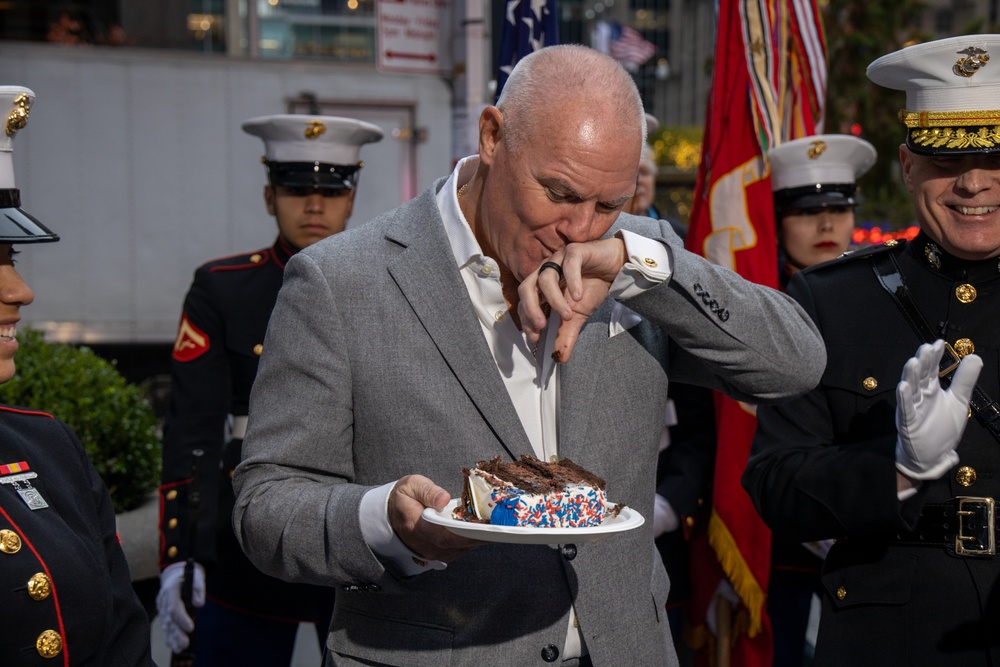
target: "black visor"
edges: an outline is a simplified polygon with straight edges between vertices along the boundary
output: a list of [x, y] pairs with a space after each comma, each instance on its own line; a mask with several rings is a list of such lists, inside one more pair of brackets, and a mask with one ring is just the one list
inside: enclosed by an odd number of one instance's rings
[[58, 241], [59, 237], [48, 229], [32, 216], [20, 208], [20, 197], [19, 190], [15, 188], [0, 189], [0, 243], [20, 244]]
[[320, 162], [285, 162], [269, 161], [264, 163], [268, 170], [270, 184], [275, 187], [281, 186], [291, 188], [308, 188], [316, 190], [330, 190], [338, 191], [354, 189], [361, 164], [349, 165], [337, 165]]
[[774, 192], [775, 208], [779, 211], [834, 207], [839, 206], [856, 206], [856, 200], [854, 196], [857, 186], [853, 183], [845, 184], [818, 184], [785, 189]]

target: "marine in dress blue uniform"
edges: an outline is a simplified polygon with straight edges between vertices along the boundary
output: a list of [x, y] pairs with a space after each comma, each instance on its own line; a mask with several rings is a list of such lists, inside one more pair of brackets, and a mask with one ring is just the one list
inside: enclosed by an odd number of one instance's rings
[[[805, 137], [780, 144], [767, 152], [774, 201], [781, 263], [779, 274], [780, 283], [784, 288], [793, 275], [804, 268], [835, 258], [849, 249], [855, 224], [854, 209], [858, 203], [857, 182], [875, 163], [876, 151], [868, 141], [849, 135], [826, 134]], [[807, 655], [807, 630], [814, 592], [818, 590], [822, 561], [829, 544], [824, 542], [803, 543], [785, 538], [779, 529], [772, 533], [771, 566], [767, 595], [767, 612], [770, 619], [774, 650], [773, 667], [802, 667]]]
[[[324, 116], [281, 115], [249, 119], [242, 129], [264, 141], [268, 183], [264, 191], [265, 206], [278, 222], [279, 235], [270, 247], [209, 262], [198, 268], [186, 298], [172, 357], [171, 400], [164, 435], [160, 528], [162, 569], [160, 607], [168, 643], [174, 651], [187, 642], [186, 631], [179, 644], [170, 645], [177, 629], [170, 603], [176, 604], [178, 568], [190, 556], [204, 568], [208, 602], [195, 619], [195, 664], [281, 665], [289, 663], [298, 622], [317, 623], [319, 637], [324, 640], [334, 600], [333, 588], [287, 583], [260, 573], [245, 557], [232, 532], [231, 517], [234, 501], [230, 475], [239, 461], [249, 399], [269, 318], [281, 286], [285, 264], [297, 250], [343, 229], [349, 215], [360, 168], [359, 148], [382, 137], [378, 127], [353, 119]], [[203, 451], [199, 514], [194, 547], [190, 543], [189, 497], [194, 449]]]
[[[108, 492], [73, 431], [51, 415], [31, 409], [0, 405], [0, 591], [0, 633], [3, 645], [0, 664], [22, 666], [43, 665], [129, 667], [153, 665], [150, 655], [149, 621], [132, 588], [128, 567], [117, 537], [114, 512]], [[11, 245], [57, 241], [59, 237], [20, 207], [20, 191], [15, 187], [12, 156], [14, 135], [27, 124], [34, 95], [30, 89], [4, 85], [0, 89], [0, 112], [5, 131], [0, 131], [0, 255], [0, 345], [0, 383], [9, 380], [14, 371], [14, 329], [20, 306], [31, 302], [32, 293], [13, 269]]]
[[[787, 289], [812, 315], [825, 339], [829, 363], [818, 388], [785, 405], [758, 408], [758, 431], [743, 482], [759, 511], [775, 533], [796, 541], [836, 538], [820, 575], [822, 610], [814, 665], [883, 665], [984, 667], [1000, 663], [1000, 564], [995, 549], [995, 499], [1000, 493], [1000, 442], [980, 410], [970, 409], [973, 383], [994, 402], [1000, 394], [1000, 331], [996, 324], [1000, 276], [1000, 67], [989, 59], [1000, 52], [1000, 35], [970, 35], [917, 45], [880, 58], [869, 67], [868, 76], [878, 84], [906, 91], [906, 108], [899, 114], [908, 132], [900, 153], [904, 180], [913, 197], [921, 234], [911, 242], [891, 242], [800, 272]], [[947, 342], [941, 343], [926, 347], [927, 337]]]

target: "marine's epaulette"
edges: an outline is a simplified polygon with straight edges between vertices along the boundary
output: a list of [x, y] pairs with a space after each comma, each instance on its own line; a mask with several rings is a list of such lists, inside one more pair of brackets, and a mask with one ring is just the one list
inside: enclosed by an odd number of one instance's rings
[[803, 273], [809, 273], [831, 269], [849, 262], [868, 257], [881, 252], [898, 251], [905, 247], [906, 239], [891, 239], [881, 244], [867, 247], [856, 250], [848, 251], [835, 259], [815, 265], [803, 269]]
[[39, 416], [54, 419], [54, 416], [48, 413], [41, 411], [13, 406], [5, 405], [0, 405], [0, 411], [32, 416]]
[[211, 272], [240, 270], [260, 267], [266, 265], [271, 259], [270, 249], [267, 248], [249, 253], [245, 253], [214, 259], [204, 264], [202, 268], [206, 268]]

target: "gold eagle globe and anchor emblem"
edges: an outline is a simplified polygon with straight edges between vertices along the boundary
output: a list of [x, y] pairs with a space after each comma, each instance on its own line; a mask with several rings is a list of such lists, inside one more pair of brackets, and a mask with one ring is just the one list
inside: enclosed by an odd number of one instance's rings
[[821, 140], [816, 140], [811, 142], [807, 152], [808, 159], [816, 159], [828, 148], [825, 142]]
[[965, 57], [959, 59], [953, 66], [953, 72], [957, 75], [965, 78], [969, 78], [975, 74], [988, 63], [990, 59], [988, 54], [985, 50], [978, 47], [969, 47], [957, 52], [960, 55], [965, 55]]
[[26, 95], [21, 93], [14, 101], [14, 108], [7, 117], [6, 122], [5, 132], [7, 136], [13, 137], [18, 130], [24, 128], [28, 121], [31, 99]]
[[323, 122], [316, 120], [311, 120], [308, 124], [304, 131], [304, 136], [308, 139], [316, 139], [326, 131], [326, 127]]

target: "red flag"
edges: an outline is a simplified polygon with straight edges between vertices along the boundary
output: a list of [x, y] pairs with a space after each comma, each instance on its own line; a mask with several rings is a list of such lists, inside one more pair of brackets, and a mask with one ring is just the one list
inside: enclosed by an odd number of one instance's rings
[[[686, 247], [756, 283], [778, 288], [777, 245], [773, 203], [765, 151], [784, 140], [815, 134], [820, 128], [825, 90], [825, 49], [814, 0], [719, 0], [715, 63], [694, 202]], [[713, 510], [704, 538], [692, 543], [692, 575], [694, 590], [689, 637], [697, 647], [709, 644], [705, 621], [709, 603], [722, 579], [726, 578], [741, 599], [731, 632], [731, 664], [743, 667], [771, 667], [773, 649], [765, 606], [770, 567], [770, 533], [740, 484], [756, 426], [755, 407], [716, 395], [717, 458], [713, 490]]]

